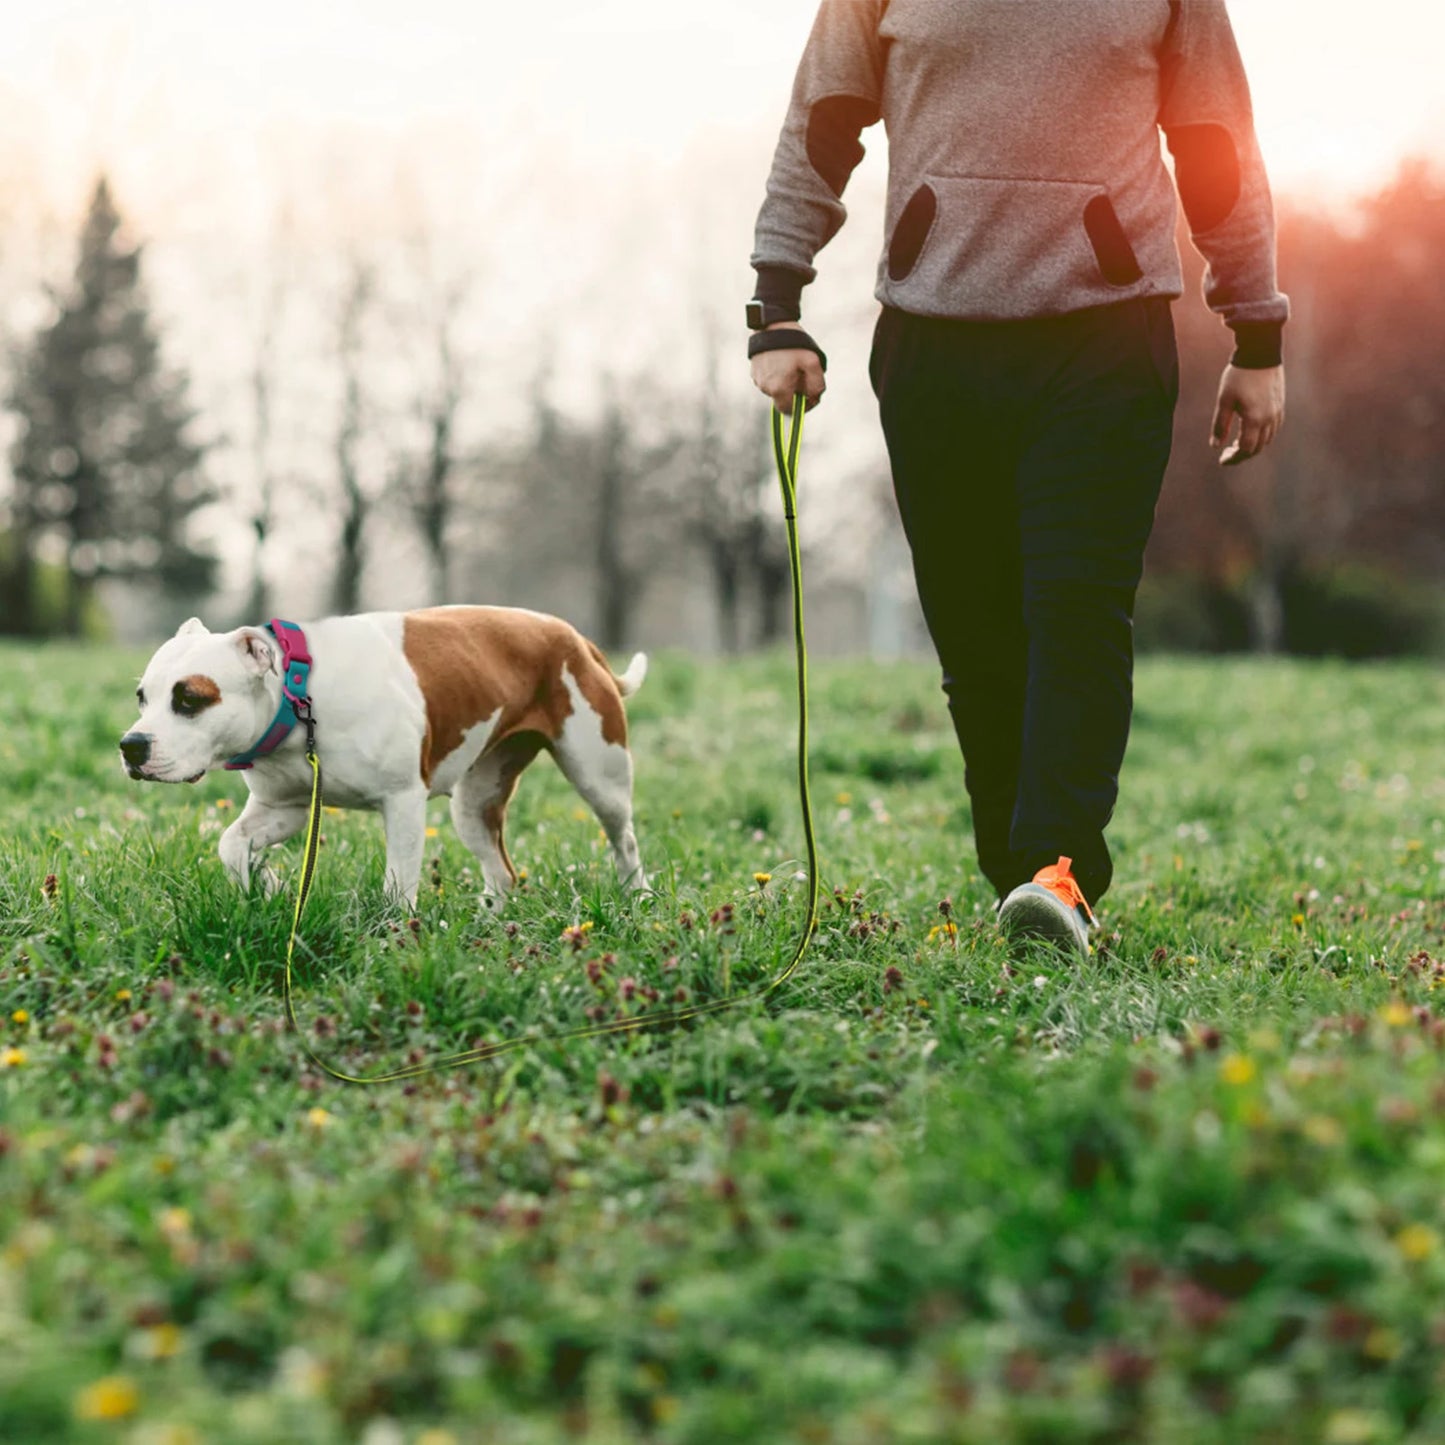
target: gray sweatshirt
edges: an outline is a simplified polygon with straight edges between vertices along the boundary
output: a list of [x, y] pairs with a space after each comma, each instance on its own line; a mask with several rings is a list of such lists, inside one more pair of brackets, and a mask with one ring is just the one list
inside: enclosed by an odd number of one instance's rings
[[823, 0], [800, 66], [757, 223], [754, 254], [759, 296], [796, 314], [801, 287], [815, 277], [814, 258], [844, 222], [842, 192], [863, 151], [858, 133], [881, 118], [887, 128], [890, 161], [885, 235], [875, 295], [887, 305], [923, 315], [992, 320], [1052, 315], [1141, 296], [1179, 296], [1183, 288], [1175, 237], [1176, 195], [1162, 156], [1160, 129], [1174, 159], [1178, 190], [1194, 243], [1207, 262], [1204, 298], [1236, 332], [1236, 362], [1254, 367], [1276, 364], [1289, 302], [1276, 286], [1273, 207], [1253, 128], [1249, 90], [1223, 0]]

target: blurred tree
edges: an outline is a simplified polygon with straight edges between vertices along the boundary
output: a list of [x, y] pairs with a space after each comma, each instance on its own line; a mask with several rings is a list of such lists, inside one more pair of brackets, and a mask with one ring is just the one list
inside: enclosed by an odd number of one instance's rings
[[353, 257], [343, 287], [338, 316], [338, 356], [341, 366], [343, 387], [340, 413], [334, 442], [341, 507], [337, 557], [332, 587], [334, 611], [345, 614], [360, 611], [362, 578], [365, 562], [365, 530], [375, 498], [372, 491], [363, 483], [361, 454], [364, 397], [361, 378], [364, 322], [374, 293], [374, 276], [369, 263]]
[[[731, 402], [720, 389], [718, 326], [706, 326], [706, 368], [688, 490], [697, 533], [708, 559], [720, 638], [724, 651], [734, 654], [750, 643], [765, 646], [780, 638], [788, 618], [784, 607], [790, 575], [785, 537], [778, 513], [771, 449], [769, 411], [754, 398]], [[755, 619], [754, 636], [745, 640], [743, 619], [750, 601]]]
[[55, 316], [35, 337], [21, 359], [8, 401], [20, 424], [13, 451], [12, 541], [0, 628], [20, 634], [35, 631], [34, 570], [37, 549], [53, 540], [63, 555], [68, 584], [60, 630], [78, 635], [101, 578], [149, 578], [171, 593], [193, 595], [211, 589], [218, 559], [188, 538], [193, 513], [216, 498], [200, 473], [205, 447], [187, 436], [195, 415], [187, 401], [188, 380], [182, 371], [166, 368], [141, 282], [141, 247], [127, 244], [108, 182], [103, 176], [96, 185], [81, 235], [75, 278], [64, 294], [51, 293]]
[[423, 543], [427, 558], [429, 600], [434, 606], [452, 602], [453, 532], [458, 506], [457, 416], [463, 399], [464, 372], [459, 357], [455, 331], [457, 314], [470, 286], [469, 277], [456, 278], [438, 299], [431, 325], [433, 378], [415, 402], [415, 415], [425, 439], [421, 451], [400, 456], [393, 465], [393, 485], [407, 509]]
[[229, 500], [240, 509], [254, 538], [249, 565], [250, 576], [243, 618], [250, 623], [272, 616], [271, 588], [266, 569], [268, 549], [276, 526], [280, 485], [284, 475], [276, 465], [278, 386], [285, 349], [281, 343], [296, 286], [292, 252], [291, 218], [283, 206], [268, 253], [257, 277], [257, 292], [248, 297], [247, 313], [254, 318], [250, 362], [246, 379], [250, 405], [249, 468], [242, 484], [232, 489]]
[[[1398, 617], [1378, 622], [1376, 650], [1390, 651], [1393, 631], [1418, 633], [1419, 598], [1411, 578], [1437, 583], [1445, 569], [1445, 369], [1438, 363], [1445, 340], [1445, 274], [1436, 260], [1445, 246], [1445, 179], [1425, 162], [1408, 162], [1383, 189], [1339, 216], [1282, 201], [1279, 218], [1280, 277], [1293, 313], [1285, 332], [1288, 413], [1280, 438], [1263, 457], [1237, 469], [1220, 470], [1205, 440], [1220, 369], [1230, 350], [1227, 334], [1197, 301], [1200, 262], [1185, 243], [1186, 297], [1175, 309], [1184, 376], [1173, 453], [1149, 554], [1149, 573], [1194, 576], [1204, 593], [1246, 601], [1253, 648], [1263, 651], [1292, 650], [1323, 627], [1322, 617], [1365, 606], [1358, 564], [1377, 569], [1370, 614], [1384, 620], [1391, 612], [1382, 600], [1393, 577], [1398, 584]], [[1325, 607], [1334, 576], [1340, 593]], [[1368, 644], [1357, 636], [1350, 647], [1362, 653]]]
[[[634, 616], [649, 582], [675, 568], [688, 540], [688, 512], [683, 498], [690, 436], [674, 418], [677, 408], [654, 404], [662, 389], [655, 384], [604, 377], [604, 402], [595, 419], [580, 419], [560, 412], [550, 400], [545, 369], [533, 388], [531, 423], [523, 440], [508, 451], [495, 450], [479, 460], [494, 499], [488, 511], [508, 544], [502, 563], [505, 595], [516, 602], [568, 614], [603, 647], [614, 648], [633, 641]], [[637, 398], [635, 411], [623, 398]]]

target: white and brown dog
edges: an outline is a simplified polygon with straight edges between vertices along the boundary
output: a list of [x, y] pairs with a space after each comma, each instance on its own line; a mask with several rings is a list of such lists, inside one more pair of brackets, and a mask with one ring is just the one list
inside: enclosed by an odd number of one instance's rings
[[[517, 880], [503, 839], [505, 812], [521, 771], [545, 748], [601, 821], [625, 887], [646, 887], [632, 821], [632, 771], [622, 699], [642, 685], [647, 659], [638, 652], [621, 677], [614, 677], [601, 651], [561, 619], [520, 609], [460, 606], [329, 618], [294, 630], [310, 653], [309, 691], [317, 722], [324, 800], [330, 806], [380, 810], [386, 831], [386, 890], [409, 905], [415, 902], [424, 847], [427, 798], [449, 793], [455, 830], [480, 861], [487, 896], [499, 901]], [[250, 800], [219, 841], [220, 860], [245, 888], [257, 853], [298, 833], [306, 824], [311, 785], [303, 728], [280, 729], [285, 741], [262, 756], [255, 751], [285, 710], [290, 648], [282, 634], [252, 626], [215, 634], [193, 617], [152, 656], [137, 691], [141, 717], [119, 743], [125, 769], [134, 780], [194, 782], [217, 765], [245, 767]]]

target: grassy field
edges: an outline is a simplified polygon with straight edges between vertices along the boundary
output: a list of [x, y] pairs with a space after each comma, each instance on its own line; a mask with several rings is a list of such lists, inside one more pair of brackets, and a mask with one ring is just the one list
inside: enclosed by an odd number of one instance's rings
[[[313, 1068], [284, 1024], [280, 986], [290, 898], [241, 897], [223, 875], [214, 847], [244, 788], [227, 774], [185, 790], [127, 783], [115, 760], [141, 658], [111, 651], [5, 650], [0, 767], [0, 1440], [22, 1442], [697, 1442], [1385, 1442], [1445, 1440], [1445, 903], [1445, 682], [1429, 668], [1149, 660], [1140, 670], [1137, 725], [1113, 831], [1118, 875], [1088, 967], [1007, 958], [971, 855], [962, 770], [930, 667], [816, 665], [814, 775], [826, 907], [806, 963], [772, 998], [700, 1023], [607, 1040], [537, 1045], [458, 1072], [375, 1089], [334, 1084]], [[658, 892], [634, 903], [619, 895], [597, 826], [545, 759], [525, 777], [512, 813], [511, 854], [528, 877], [499, 916], [477, 909], [478, 876], [438, 802], [416, 918], [382, 907], [380, 822], [329, 813], [299, 979], [299, 1008], [313, 1048], [362, 1073], [529, 1030], [749, 990], [785, 961], [803, 917], [789, 658], [714, 665], [663, 654], [632, 706], [640, 841]], [[276, 855], [288, 886], [299, 854], [294, 843]]]

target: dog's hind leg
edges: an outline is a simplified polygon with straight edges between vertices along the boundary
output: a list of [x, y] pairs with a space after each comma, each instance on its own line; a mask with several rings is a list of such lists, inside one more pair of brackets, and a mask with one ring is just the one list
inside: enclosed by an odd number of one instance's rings
[[536, 756], [544, 740], [534, 731], [513, 734], [479, 757], [454, 788], [451, 799], [451, 815], [458, 835], [480, 861], [484, 882], [484, 900], [500, 902], [515, 883], [517, 876], [506, 849], [504, 836], [505, 814], [521, 773]]
[[632, 808], [633, 769], [631, 756], [624, 743], [607, 742], [599, 715], [589, 707], [578, 709], [568, 717], [552, 751], [563, 774], [597, 815], [611, 846], [619, 879], [626, 888], [639, 891], [648, 888], [633, 827]]

